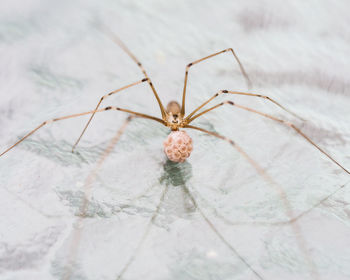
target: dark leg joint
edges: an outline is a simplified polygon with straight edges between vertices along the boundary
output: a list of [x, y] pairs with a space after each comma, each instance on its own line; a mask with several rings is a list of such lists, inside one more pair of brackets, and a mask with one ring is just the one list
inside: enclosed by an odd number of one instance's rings
[[192, 63], [190, 63], [186, 66], [189, 67], [190, 67], [194, 64]]
[[148, 78], [144, 78], [143, 80], [142, 78], [142, 82], [148, 81]]
[[222, 90], [223, 93], [228, 93], [228, 90]]
[[109, 106], [105, 108], [106, 111], [112, 109], [112, 108], [113, 107]]

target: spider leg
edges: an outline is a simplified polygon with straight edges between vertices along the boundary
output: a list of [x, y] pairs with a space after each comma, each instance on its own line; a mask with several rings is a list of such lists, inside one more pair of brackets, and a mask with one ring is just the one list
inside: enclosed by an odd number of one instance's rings
[[192, 62], [190, 63], [186, 66], [184, 84], [181, 112], [182, 116], [186, 115], [185, 114], [185, 101], [187, 84], [188, 76], [188, 72], [190, 67], [205, 60], [213, 57], [226, 52], [231, 52], [237, 62], [244, 77], [246, 81], [248, 89], [251, 87], [251, 83], [250, 79], [238, 57], [232, 48], [229, 48], [210, 55]]
[[211, 229], [217, 236], [234, 254], [237, 257], [254, 273], [257, 278], [263, 280], [263, 277], [256, 271], [253, 268], [238, 252], [224, 237], [217, 229], [207, 216], [204, 213], [200, 207], [192, 194], [186, 185], [184, 185], [185, 190], [186, 192], [189, 196], [193, 204], [198, 210], [200, 214]]
[[93, 114], [97, 112], [102, 112], [110, 110], [121, 111], [144, 118], [153, 120], [165, 125], [165, 122], [161, 119], [155, 117], [125, 109], [113, 106], [109, 106], [104, 108], [96, 110], [89, 111], [81, 113], [69, 115], [49, 120], [45, 121], [28, 133], [18, 141], [3, 152], [0, 154], [0, 158], [2, 156], [13, 148], [27, 138], [33, 134], [38, 130], [44, 126], [51, 123], [62, 120], [67, 119], [73, 118], [85, 115]]
[[90, 173], [86, 179], [83, 187], [84, 189], [84, 198], [79, 210], [80, 215], [74, 228], [72, 240], [70, 248], [69, 258], [62, 278], [64, 280], [69, 280], [72, 275], [72, 271], [76, 257], [80, 244], [82, 227], [87, 210], [88, 206], [88, 197], [90, 196], [91, 186], [93, 182], [96, 178], [99, 170], [106, 159], [114, 148], [121, 136], [124, 132], [127, 126], [134, 117], [135, 116], [129, 116], [124, 122], [120, 128], [110, 142], [107, 147], [103, 152], [96, 165], [96, 166]]
[[327, 157], [334, 163], [337, 165], [347, 173], [350, 174], [350, 171], [348, 170], [339, 163], [331, 156], [320, 147], [291, 122], [280, 119], [268, 114], [264, 113], [261, 112], [254, 109], [237, 104], [231, 101], [225, 101], [223, 102], [218, 104], [196, 115], [189, 120], [188, 123], [192, 122], [195, 119], [206, 113], [215, 109], [222, 106], [222, 105], [229, 104], [237, 107], [247, 111], [255, 113], [267, 118], [271, 119], [289, 127], [290, 127], [294, 130], [306, 140], [316, 148]]
[[147, 225], [145, 230], [134, 252], [117, 277], [117, 280], [120, 280], [123, 276], [127, 270], [136, 258], [142, 247], [142, 246], [146, 239], [154, 222], [160, 211], [161, 206], [168, 191], [169, 187], [167, 184], [162, 192], [159, 202], [155, 211]]
[[241, 95], [256, 97], [257, 97], [268, 100], [269, 101], [273, 103], [279, 107], [283, 110], [294, 116], [299, 119], [304, 121], [304, 119], [299, 116], [283, 106], [273, 99], [267, 96], [263, 95], [250, 93], [244, 92], [232, 91], [224, 90], [220, 90], [220, 91], [210, 98], [205, 102], [197, 108], [190, 114], [185, 118], [185, 120], [189, 120], [194, 114], [210, 102], [221, 94], [225, 94], [225, 93]]
[[148, 82], [148, 83], [152, 90], [159, 105], [163, 119], [165, 118], [166, 114], [164, 107], [154, 87], [152, 82], [142, 64], [117, 35], [111, 31], [108, 27], [102, 24], [100, 24], [101, 31], [102, 31], [115, 43], [124, 51], [128, 54], [128, 55], [138, 66], [141, 70]]
[[[118, 89], [111, 92], [103, 96], [102, 96], [95, 109], [96, 110], [97, 110], [104, 99], [123, 90], [139, 84], [143, 82], [147, 81], [147, 78], [141, 80], [130, 84]], [[91, 121], [95, 114], [96, 113], [93, 113], [86, 124], [82, 132], [79, 137], [75, 143], [72, 148], [72, 152], [74, 152], [75, 147], [77, 146], [86, 130]]]
[[[271, 176], [254, 160], [236, 143], [232, 140], [228, 138], [217, 133], [206, 130], [202, 128], [190, 125], [187, 125], [183, 128], [188, 128], [198, 130], [200, 131], [221, 139], [227, 142], [235, 148], [254, 168], [260, 176], [261, 176], [277, 191], [283, 202], [287, 216], [292, 220], [294, 216], [291, 204], [288, 200], [285, 192], [281, 186], [275, 182]], [[319, 279], [318, 273], [312, 259], [310, 257], [308, 252], [306, 248], [305, 240], [301, 236], [301, 231], [298, 223], [292, 223], [292, 228], [295, 234], [297, 243], [305, 258], [308, 264], [311, 269], [310, 273], [314, 279]]]

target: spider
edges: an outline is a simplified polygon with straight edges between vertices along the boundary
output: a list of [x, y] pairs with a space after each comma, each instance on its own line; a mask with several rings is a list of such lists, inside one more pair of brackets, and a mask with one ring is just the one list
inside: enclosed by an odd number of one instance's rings
[[[182, 102], [181, 106], [177, 101], [171, 101], [165, 108], [163, 105], [154, 87], [152, 82], [143, 66], [135, 56], [117, 36], [107, 29], [103, 30], [129, 55], [142, 71], [144, 78], [135, 82], [113, 91], [101, 97], [95, 109], [87, 112], [69, 115], [45, 121], [3, 152], [0, 155], [0, 157], [30, 136], [45, 125], [61, 120], [87, 115], [91, 115], [82, 132], [72, 148], [72, 153], [77, 146], [96, 113], [112, 110], [125, 112], [131, 115], [127, 120], [127, 123], [133, 117], [137, 117], [144, 118], [156, 121], [169, 128], [171, 132], [164, 143], [164, 150], [170, 160], [177, 162], [182, 162], [189, 156], [192, 149], [192, 141], [183, 129], [194, 129], [221, 139], [227, 142], [235, 148], [243, 156], [248, 160], [262, 177], [276, 187], [280, 193], [288, 215], [292, 222], [293, 218], [291, 211], [291, 207], [285, 197], [283, 192], [270, 176], [238, 146], [233, 140], [214, 132], [203, 129], [203, 128], [191, 125], [194, 120], [215, 109], [225, 105], [230, 105], [253, 113], [280, 123], [291, 128], [302, 137], [347, 173], [350, 174], [349, 171], [328, 154], [292, 123], [244, 106], [235, 103], [230, 100], [225, 101], [202, 111], [199, 111], [217, 97], [224, 94], [241, 95], [265, 99], [290, 114], [298, 118], [301, 118], [283, 106], [273, 99], [267, 96], [253, 93], [225, 90], [221, 90], [214, 95], [189, 114], [185, 115], [185, 105], [187, 84], [190, 68], [195, 65], [206, 60], [225, 53], [231, 54], [237, 63], [246, 81], [248, 88], [252, 85], [250, 79], [238, 57], [232, 48], [225, 49], [189, 63], [186, 67], [184, 85], [182, 96]], [[104, 108], [100, 108], [102, 101], [109, 97], [126, 89], [146, 82], [149, 85], [159, 106], [161, 114], [161, 118], [156, 117], [113, 106], [108, 106]], [[263, 279], [238, 253], [223, 237], [203, 213], [184, 182], [183, 185], [193, 204], [198, 210], [212, 229], [219, 237], [252, 271], [258, 279]], [[168, 188], [167, 186], [162, 193], [156, 210], [135, 253], [128, 262], [117, 278], [120, 279], [131, 263], [136, 255], [138, 250], [147, 234], [149, 227], [158, 213], [160, 207]], [[125, 124], [118, 132], [118, 139], [124, 131]], [[86, 211], [87, 200], [82, 207], [83, 213]], [[295, 233], [298, 233], [298, 228], [294, 227]], [[167, 164], [164, 169], [169, 168], [170, 164]]]
[[[170, 101], [165, 109], [151, 80], [142, 64], [120, 39], [110, 30], [106, 27], [102, 27], [102, 31], [108, 35], [113, 41], [123, 49], [138, 66], [142, 72], [145, 78], [110, 92], [101, 97], [95, 109], [90, 111], [60, 117], [45, 121], [35, 128], [14, 144], [1, 153], [0, 157], [23, 141], [45, 125], [58, 121], [77, 117], [85, 115], [91, 115], [82, 132], [72, 148], [72, 153], [77, 146], [96, 113], [113, 110], [128, 113], [134, 116], [156, 121], [167, 127], [172, 131], [164, 143], [164, 150], [169, 159], [176, 162], [182, 162], [189, 157], [192, 150], [192, 140], [185, 131], [179, 131], [184, 128], [194, 129], [208, 134], [221, 139], [233, 146], [243, 155], [247, 158], [247, 156], [239, 146], [233, 140], [214, 132], [209, 131], [200, 127], [190, 125], [194, 120], [213, 110], [225, 105], [229, 105], [253, 113], [280, 123], [291, 128], [347, 173], [350, 174], [350, 172], [331, 156], [320, 147], [291, 122], [270, 115], [245, 106], [240, 105], [230, 100], [227, 100], [198, 113], [205, 106], [220, 95], [224, 94], [241, 95], [260, 98], [269, 101], [288, 113], [300, 119], [300, 117], [280, 104], [276, 101], [268, 96], [254, 93], [226, 90], [221, 90], [203, 103], [192, 112], [186, 116], [185, 111], [186, 92], [189, 73], [191, 67], [204, 61], [224, 53], [231, 53], [238, 64], [241, 72], [245, 79], [248, 88], [251, 88], [251, 81], [248, 75], [233, 48], [228, 48], [196, 60], [190, 63], [186, 66], [181, 106], [177, 101]], [[103, 100], [110, 96], [120, 92], [126, 89], [140, 84], [145, 82], [148, 83], [158, 103], [161, 114], [160, 118], [114, 106], [110, 106], [100, 109], [99, 108]]]

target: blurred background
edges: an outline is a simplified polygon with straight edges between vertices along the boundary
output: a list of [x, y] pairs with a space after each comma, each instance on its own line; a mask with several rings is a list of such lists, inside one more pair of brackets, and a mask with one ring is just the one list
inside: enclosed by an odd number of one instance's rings
[[[293, 130], [276, 122], [231, 106], [224, 106], [196, 120], [193, 124], [233, 139], [268, 175], [262, 176], [245, 157], [226, 142], [196, 131], [187, 130], [194, 143], [194, 152], [183, 165], [168, 162], [161, 148], [169, 130], [158, 123], [142, 119], [132, 120], [107, 158], [103, 153], [126, 119], [128, 114], [113, 111], [97, 114], [74, 153], [70, 151], [88, 120], [87, 116], [56, 122], [43, 128], [0, 158], [0, 278], [8, 280], [31, 279], [316, 279], [350, 279], [350, 261], [350, 196], [349, 175], [332, 162]], [[228, 100], [292, 122], [348, 170], [350, 166], [350, 96], [349, 87], [350, 58], [349, 1], [341, 1], [108, 1], [16, 1], [2, 0], [0, 14], [0, 153], [45, 120], [94, 109], [102, 95], [143, 78], [140, 68], [101, 29], [101, 24], [117, 34], [143, 64], [165, 106], [171, 100], [181, 101], [185, 68], [188, 63], [229, 47], [235, 50], [251, 79], [252, 87], [248, 88], [231, 54], [225, 53], [190, 68], [185, 112], [189, 113], [220, 89], [247, 91], [269, 96], [304, 119], [295, 118], [270, 102], [252, 97], [222, 95], [213, 104]], [[148, 85], [143, 83], [106, 99], [102, 106], [116, 106], [160, 117], [159, 107]]]

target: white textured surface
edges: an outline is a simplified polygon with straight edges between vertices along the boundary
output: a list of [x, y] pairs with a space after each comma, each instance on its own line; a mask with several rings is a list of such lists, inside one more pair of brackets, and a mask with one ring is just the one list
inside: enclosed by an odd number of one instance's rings
[[[112, 153], [103, 164], [91, 186], [86, 219], [79, 219], [86, 179], [95, 167], [102, 152], [125, 118], [122, 112], [108, 112], [97, 115], [78, 148], [78, 155], [69, 151], [86, 121], [85, 117], [58, 122], [45, 128], [0, 159], [0, 278], [8, 280], [35, 279], [116, 279], [135, 249], [157, 205], [163, 189], [169, 186], [161, 211], [136, 258], [122, 279], [259, 279], [215, 234], [194, 206], [185, 189], [189, 188], [202, 210], [231, 245], [263, 279], [350, 279], [350, 195], [349, 176], [288, 128], [232, 107], [223, 107], [196, 121], [197, 125], [215, 131], [233, 139], [270, 174], [286, 194], [285, 199], [267, 182], [227, 143], [195, 131], [188, 131], [195, 143], [194, 151], [187, 162], [178, 165], [167, 162], [161, 146], [169, 131], [157, 123], [138, 119], [132, 122]], [[180, 101], [185, 65], [194, 60], [228, 47], [236, 50], [253, 82], [252, 91], [272, 97], [307, 120], [302, 123], [269, 103], [253, 98], [225, 96], [217, 102], [225, 98], [295, 122], [302, 130], [346, 167], [350, 168], [350, 79], [350, 22], [348, 1], [133, 1], [19, 1], [2, 0], [0, 12], [0, 151], [4, 149], [44, 120], [92, 109], [105, 93], [142, 78], [142, 74], [130, 58], [96, 28], [96, 21], [100, 20], [120, 36], [145, 66], [164, 103], [174, 99]], [[187, 112], [221, 89], [246, 91], [243, 79], [229, 54], [223, 55], [190, 69], [188, 89]], [[114, 105], [159, 116], [159, 110], [149, 88], [144, 84], [105, 101], [103, 105]], [[296, 223], [283, 225], [276, 223], [298, 217]], [[287, 211], [289, 204], [293, 212], [292, 217]]]

